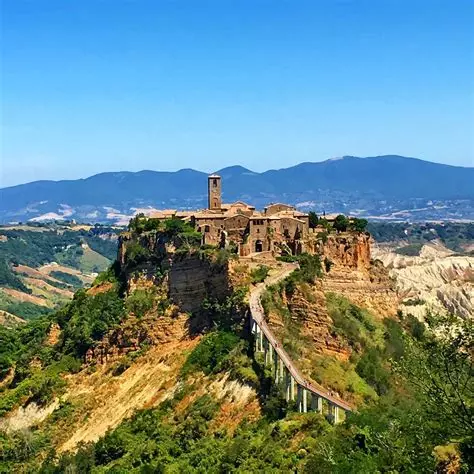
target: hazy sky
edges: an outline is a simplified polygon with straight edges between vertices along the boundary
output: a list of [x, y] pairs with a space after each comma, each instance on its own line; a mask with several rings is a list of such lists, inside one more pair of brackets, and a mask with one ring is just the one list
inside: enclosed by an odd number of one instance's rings
[[41, 179], [78, 178], [105, 171], [153, 169], [172, 170], [189, 167], [209, 171], [237, 163], [258, 171], [343, 155], [372, 156], [382, 154], [398, 154], [471, 167], [474, 163], [474, 2], [470, 0], [309, 0], [214, 0], [149, 0], [0, 0], [2, 21], [2, 131], [1, 186]]

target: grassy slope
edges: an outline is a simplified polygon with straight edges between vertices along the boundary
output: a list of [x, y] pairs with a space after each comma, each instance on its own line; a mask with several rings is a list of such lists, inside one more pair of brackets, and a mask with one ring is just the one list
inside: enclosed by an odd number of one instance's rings
[[[321, 352], [315, 347], [313, 339], [310, 335], [303, 336], [301, 322], [290, 311], [288, 305], [288, 296], [283, 295], [285, 291], [283, 286], [271, 288], [266, 294], [266, 310], [278, 315], [282, 324], [275, 325], [274, 329], [287, 351], [305, 375], [325, 388], [335, 392], [348, 401], [357, 405], [378, 398], [376, 387], [361, 376], [358, 364], [361, 358], [370, 351], [380, 352], [380, 364], [383, 364], [383, 353], [385, 349], [385, 341], [384, 336], [387, 330], [384, 323], [373, 317], [368, 311], [360, 309], [341, 296], [330, 294], [326, 295], [327, 312], [333, 321], [331, 331], [334, 337], [343, 342], [342, 349], [350, 353], [348, 360], [335, 354]], [[310, 303], [312, 299], [311, 288], [305, 284], [301, 284], [302, 293]]]

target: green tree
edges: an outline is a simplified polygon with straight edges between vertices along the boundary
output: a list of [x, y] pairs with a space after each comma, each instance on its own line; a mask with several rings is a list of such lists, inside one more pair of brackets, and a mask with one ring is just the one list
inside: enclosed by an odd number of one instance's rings
[[334, 223], [334, 227], [338, 232], [342, 232], [346, 231], [349, 225], [349, 221], [347, 217], [341, 214], [339, 214], [335, 219]]
[[408, 338], [404, 355], [396, 367], [406, 379], [421, 402], [427, 415], [436, 421], [436, 430], [441, 433], [445, 432], [446, 441], [474, 442], [474, 379], [472, 355], [474, 348], [474, 323], [471, 319], [461, 320], [452, 316], [430, 316], [426, 318], [430, 333], [423, 337], [416, 330], [416, 337], [422, 337], [420, 341]]
[[367, 228], [368, 222], [366, 219], [354, 218], [351, 225], [352, 229], [358, 232], [365, 232], [366, 228]]
[[317, 215], [314, 211], [310, 211], [308, 215], [309, 217], [309, 227], [312, 228], [316, 228], [316, 227], [318, 224], [318, 220], [319, 220]]

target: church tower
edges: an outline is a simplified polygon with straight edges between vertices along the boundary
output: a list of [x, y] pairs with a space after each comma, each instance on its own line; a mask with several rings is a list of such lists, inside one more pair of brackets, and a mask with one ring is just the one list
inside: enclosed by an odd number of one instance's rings
[[208, 178], [208, 209], [213, 210], [220, 210], [222, 202], [221, 193], [222, 192], [221, 187], [221, 177], [217, 175], [209, 175]]

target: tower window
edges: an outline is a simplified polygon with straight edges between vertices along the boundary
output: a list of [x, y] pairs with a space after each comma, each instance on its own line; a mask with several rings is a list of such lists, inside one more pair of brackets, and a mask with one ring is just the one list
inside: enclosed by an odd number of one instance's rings
[[213, 179], [213, 187], [217, 187], [217, 179]]

